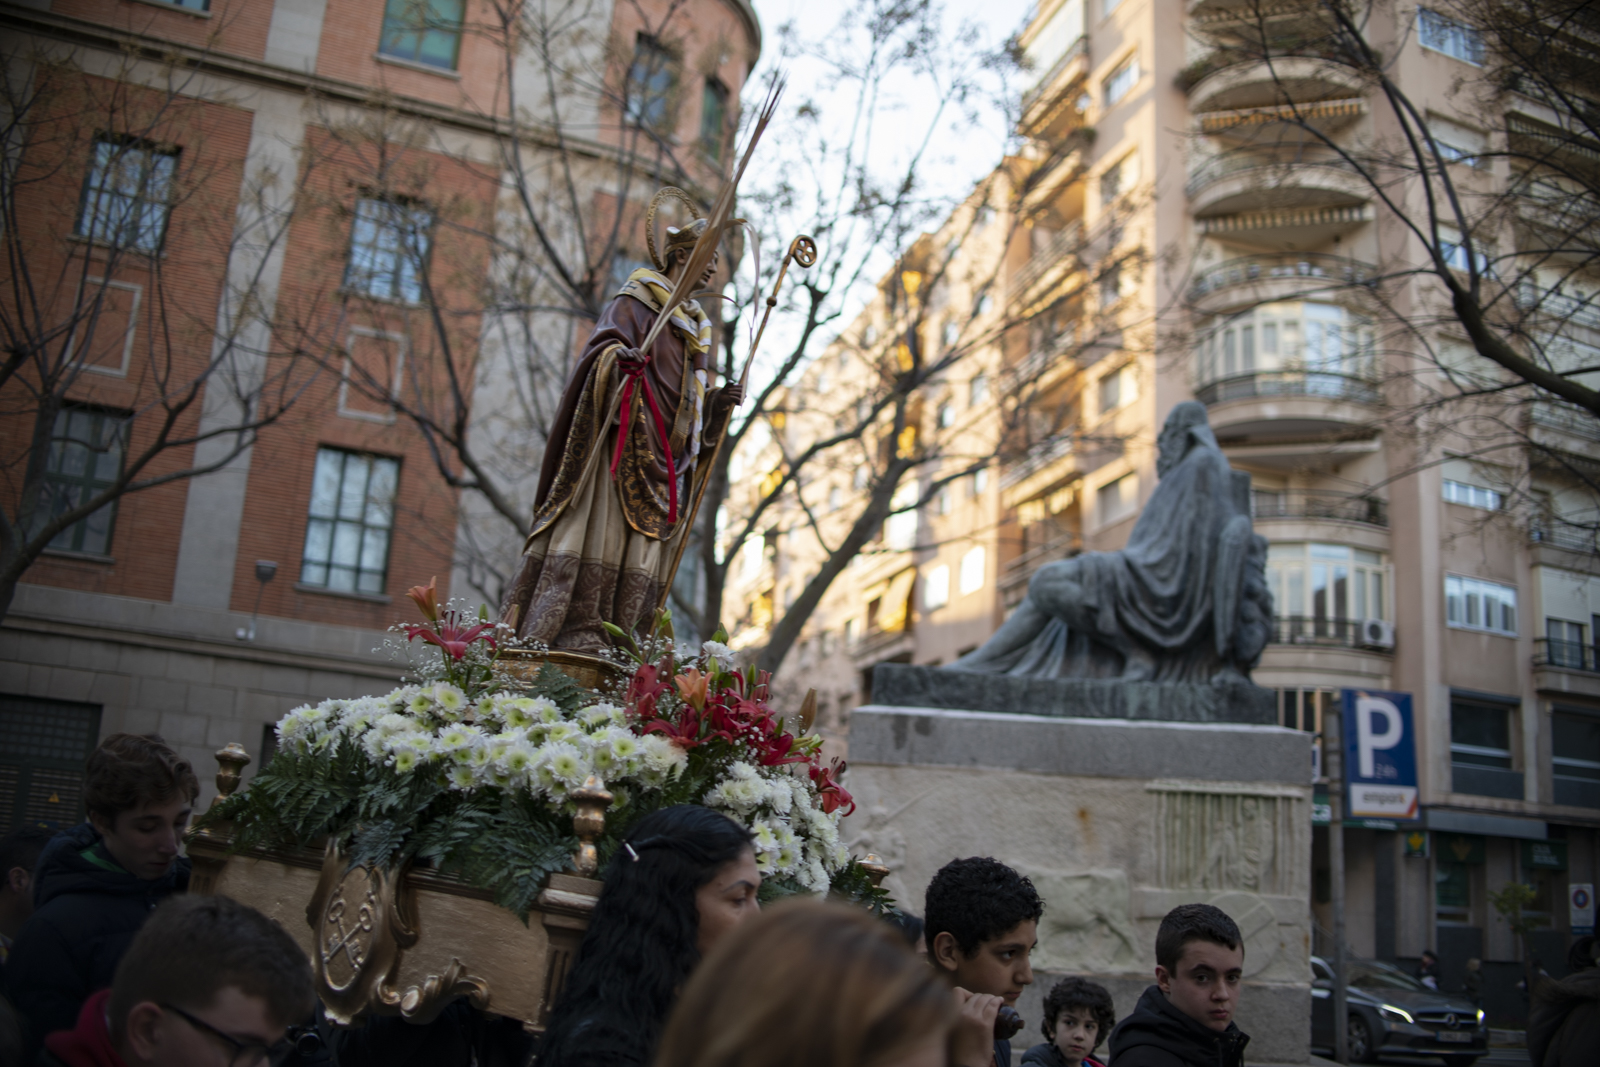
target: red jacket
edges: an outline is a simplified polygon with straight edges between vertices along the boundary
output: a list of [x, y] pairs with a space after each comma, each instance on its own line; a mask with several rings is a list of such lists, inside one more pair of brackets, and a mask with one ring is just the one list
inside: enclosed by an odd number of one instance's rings
[[111, 991], [103, 990], [92, 995], [83, 1005], [75, 1030], [54, 1032], [45, 1039], [46, 1055], [41, 1062], [58, 1063], [64, 1067], [128, 1067], [112, 1045], [107, 1023], [107, 1005]]

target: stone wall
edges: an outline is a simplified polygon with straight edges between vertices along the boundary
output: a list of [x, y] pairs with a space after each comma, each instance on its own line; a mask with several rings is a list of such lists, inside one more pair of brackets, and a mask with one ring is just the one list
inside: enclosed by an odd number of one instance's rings
[[912, 912], [922, 913], [924, 888], [937, 869], [954, 857], [990, 854], [1032, 877], [1047, 905], [1035, 953], [1036, 981], [1021, 1002], [1028, 1029], [1017, 1043], [1038, 1041], [1039, 1004], [1053, 979], [1067, 973], [1091, 975], [1111, 988], [1120, 1018], [1153, 978], [1155, 934], [1161, 917], [1180, 903], [1213, 902], [1238, 921], [1246, 942], [1245, 977], [1239, 1024], [1252, 1038], [1251, 1061], [1307, 1062], [1310, 1018], [1310, 744], [1308, 735], [1273, 726], [1080, 719], [869, 706], [852, 715], [850, 787], [859, 807], [844, 825], [855, 852], [877, 852], [893, 868], [886, 885]]
[[201, 807], [214, 795], [215, 751], [226, 743], [238, 741], [254, 756], [247, 778], [259, 767], [263, 729], [296, 705], [328, 698], [387, 692], [395, 686], [405, 667], [375, 650], [388, 635], [378, 631], [268, 618], [258, 619], [254, 641], [240, 640], [235, 633], [250, 624], [250, 616], [238, 613], [22, 584], [0, 630], [0, 695], [65, 701], [99, 707], [99, 736], [118, 732], [159, 733], [194, 764], [202, 783]]

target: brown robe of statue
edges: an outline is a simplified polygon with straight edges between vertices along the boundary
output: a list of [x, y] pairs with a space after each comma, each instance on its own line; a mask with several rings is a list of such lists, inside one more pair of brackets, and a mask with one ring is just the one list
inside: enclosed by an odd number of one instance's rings
[[[550, 648], [595, 653], [613, 644], [601, 622], [634, 632], [649, 624], [671, 575], [678, 540], [686, 535], [697, 478], [725, 429], [731, 408], [720, 390], [708, 390], [712, 352], [686, 345], [681, 313], [655, 339], [644, 371], [669, 437], [678, 485], [678, 521], [671, 522], [667, 453], [639, 381], [632, 390], [626, 442], [613, 480], [610, 470], [620, 429], [621, 400], [628, 377], [616, 361], [622, 349], [637, 349], [654, 322], [659, 304], [647, 286], [632, 281], [604, 310], [567, 385], [544, 456], [533, 521], [519, 568], [502, 607], [502, 616], [522, 638], [546, 642]], [[697, 305], [689, 304], [690, 325], [704, 321]]]

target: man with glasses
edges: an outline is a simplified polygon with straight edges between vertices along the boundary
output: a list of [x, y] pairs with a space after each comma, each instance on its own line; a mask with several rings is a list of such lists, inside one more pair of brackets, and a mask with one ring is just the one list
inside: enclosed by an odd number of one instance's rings
[[158, 906], [124, 955], [110, 989], [92, 995], [84, 1005], [75, 1029], [48, 1036], [39, 1067], [257, 1067], [281, 1062], [290, 1051], [286, 1035], [290, 1024], [309, 1017], [314, 1005], [311, 967], [305, 954], [282, 927], [256, 910], [221, 896], [176, 896]]

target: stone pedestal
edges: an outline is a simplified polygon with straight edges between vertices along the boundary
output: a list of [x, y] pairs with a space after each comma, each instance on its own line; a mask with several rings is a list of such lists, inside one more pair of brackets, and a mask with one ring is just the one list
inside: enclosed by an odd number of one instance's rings
[[1162, 915], [1183, 902], [1212, 902], [1234, 917], [1246, 939], [1245, 988], [1237, 1021], [1251, 1037], [1251, 1062], [1305, 1063], [1308, 1058], [1310, 1015], [1311, 738], [1308, 734], [1258, 722], [1169, 721], [1014, 714], [875, 704], [855, 709], [851, 718], [849, 786], [859, 806], [844, 826], [856, 853], [877, 852], [893, 869], [886, 886], [911, 912], [922, 913], [924, 889], [936, 870], [954, 857], [990, 855], [1030, 875], [1046, 903], [1035, 960], [1036, 980], [1020, 1004], [1028, 1029], [1013, 1042], [1019, 1049], [1037, 1041], [1042, 995], [1064, 973], [1091, 976], [1111, 989], [1120, 1019], [1153, 978], [1155, 934]]
[[1275, 693], [1247, 681], [1210, 685], [1176, 682], [1126, 682], [1116, 679], [1071, 679], [1041, 678], [887, 663], [873, 668], [873, 703], [898, 707], [921, 707], [993, 712], [1020, 712], [1045, 716], [1200, 722], [1277, 723]]

